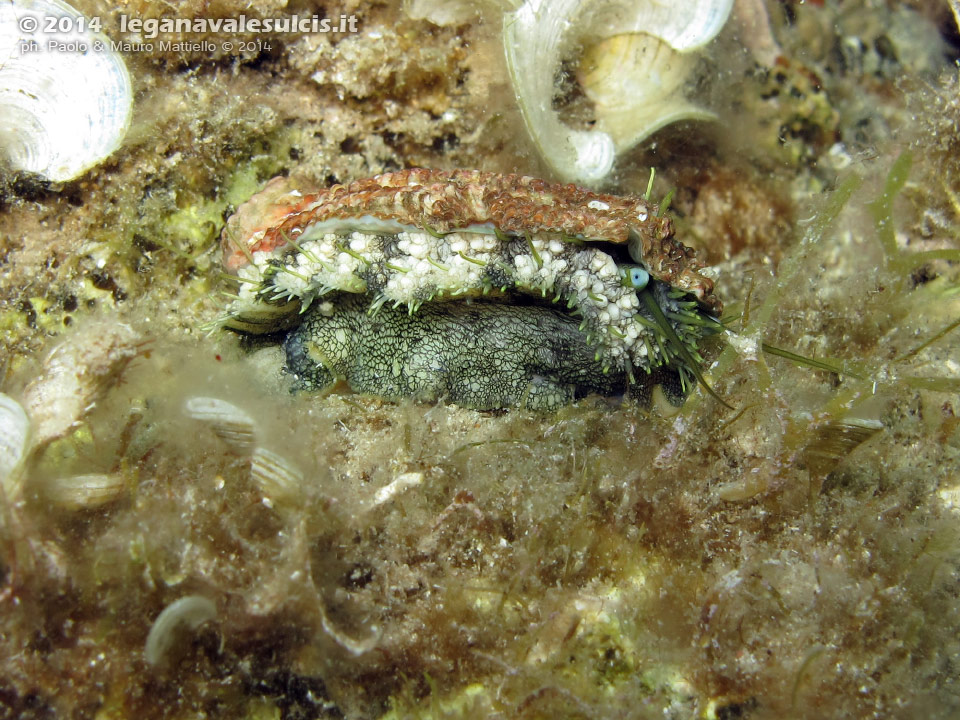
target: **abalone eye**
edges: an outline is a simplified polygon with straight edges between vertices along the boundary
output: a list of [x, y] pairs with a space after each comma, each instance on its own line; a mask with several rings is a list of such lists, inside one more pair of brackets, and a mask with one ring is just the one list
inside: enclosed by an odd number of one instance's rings
[[643, 268], [639, 266], [620, 266], [619, 271], [622, 286], [637, 290], [641, 290], [645, 288], [649, 281], [649, 273]]
[[649, 273], [644, 269], [640, 267], [635, 267], [630, 269], [630, 279], [632, 287], [637, 290], [640, 290], [646, 287], [649, 281]]

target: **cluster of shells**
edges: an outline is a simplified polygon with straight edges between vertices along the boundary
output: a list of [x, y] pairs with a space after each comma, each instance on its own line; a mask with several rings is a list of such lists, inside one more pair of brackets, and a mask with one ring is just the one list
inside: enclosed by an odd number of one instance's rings
[[[138, 352], [133, 332], [125, 325], [115, 325], [107, 342], [64, 343], [47, 361], [45, 374], [27, 388], [22, 403], [0, 392], [0, 480], [7, 503], [16, 504], [28, 493], [39, 490], [47, 500], [67, 510], [93, 509], [118, 500], [127, 494], [129, 486], [122, 473], [89, 473], [60, 477], [44, 483], [42, 488], [28, 487], [30, 458], [38, 456], [54, 441], [66, 436], [81, 423], [88, 410], [93, 407], [104, 390]], [[234, 451], [249, 457], [251, 478], [262, 492], [265, 504], [294, 503], [299, 499], [304, 477], [302, 471], [277, 453], [256, 444], [256, 422], [251, 415], [235, 405], [219, 398], [196, 396], [187, 400], [183, 409], [186, 416], [206, 424]], [[73, 365], [78, 359], [83, 365]]]
[[[130, 326], [118, 323], [94, 323], [76, 332], [53, 349], [39, 367], [33, 381], [15, 395], [0, 393], [0, 499], [4, 513], [1, 527], [20, 537], [30, 537], [34, 520], [28, 509], [35, 502], [65, 514], [105, 512], [136, 495], [139, 484], [136, 472], [127, 470], [50, 474], [59, 462], [49, 458], [62, 443], [69, 443], [90, 424], [93, 409], [106, 402], [115, 388], [119, 386], [133, 361], [145, 362], [146, 339]], [[244, 460], [250, 481], [260, 495], [262, 504], [284, 515], [302, 506], [310, 478], [280, 450], [271, 447], [265, 427], [245, 408], [216, 396], [190, 395], [180, 408], [180, 421], [208, 428], [227, 454]], [[144, 642], [144, 659], [152, 666], [166, 665], [184, 637], [217, 619], [216, 600], [200, 595], [185, 595], [171, 602], [157, 617]], [[376, 626], [368, 636], [358, 638], [340, 629], [321, 606], [318, 611], [325, 632], [346, 651], [358, 655], [371, 649], [380, 638]], [[366, 508], [372, 510], [423, 479], [418, 473], [401, 474], [390, 485], [368, 493]]]
[[304, 477], [303, 472], [280, 454], [260, 445], [257, 438], [257, 426], [253, 417], [243, 409], [223, 399], [204, 396], [196, 396], [188, 399], [184, 406], [184, 413], [189, 417], [206, 424], [234, 451], [249, 458], [251, 478], [263, 494], [263, 502], [271, 507], [276, 503], [293, 504], [300, 500]]

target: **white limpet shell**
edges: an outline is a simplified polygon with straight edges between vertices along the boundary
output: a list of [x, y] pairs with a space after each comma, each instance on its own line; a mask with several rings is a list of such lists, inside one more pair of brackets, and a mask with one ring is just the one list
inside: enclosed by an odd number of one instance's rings
[[[90, 22], [71, 6], [59, 0], [15, 0], [0, 3], [0, 153], [14, 170], [36, 173], [53, 182], [64, 182], [74, 179], [104, 160], [120, 146], [130, 122], [133, 96], [129, 74], [122, 57], [111, 50], [110, 39], [89, 29]], [[48, 23], [55, 23], [56, 33], [45, 32]]]
[[184, 413], [194, 419], [208, 424], [215, 434], [236, 450], [248, 453], [255, 443], [256, 424], [254, 418], [248, 413], [235, 405], [219, 398], [203, 396], [195, 396], [187, 399], [184, 405]]
[[217, 608], [213, 601], [203, 596], [192, 595], [180, 598], [166, 606], [157, 617], [151, 627], [144, 648], [144, 658], [149, 665], [157, 666], [167, 661], [173, 648], [205, 624], [217, 618]]
[[34, 448], [41, 448], [73, 431], [96, 405], [101, 397], [119, 382], [126, 368], [142, 349], [142, 338], [137, 331], [124, 324], [110, 321], [101, 321], [89, 324], [70, 335], [47, 355], [39, 375], [24, 389], [22, 404], [32, 422]]
[[277, 502], [290, 504], [298, 502], [302, 497], [305, 477], [302, 471], [285, 457], [266, 448], [258, 447], [253, 450], [251, 457], [251, 477], [264, 494], [266, 501], [270, 504]]
[[20, 496], [20, 475], [30, 444], [31, 424], [25, 411], [19, 403], [8, 395], [0, 393], [0, 489], [8, 501]]
[[[505, 15], [503, 36], [507, 63], [517, 99], [532, 139], [551, 168], [563, 179], [589, 185], [602, 181], [612, 168], [616, 155], [663, 126], [679, 119], [709, 117], [709, 113], [688, 104], [677, 95], [689, 74], [690, 65], [681, 55], [703, 47], [719, 33], [731, 12], [733, 0], [689, 0], [680, 4], [645, 0], [526, 0], [518, 9]], [[555, 74], [563, 58], [572, 53], [582, 56], [585, 47], [592, 58], [593, 69], [586, 72], [584, 90], [596, 104], [598, 130], [578, 130], [566, 126], [552, 108]], [[624, 36], [612, 46], [603, 44], [615, 36]]]
[[97, 508], [122, 498], [128, 491], [128, 483], [122, 474], [87, 474], [58, 478], [48, 481], [44, 489], [44, 495], [47, 500], [67, 510], [76, 511]]

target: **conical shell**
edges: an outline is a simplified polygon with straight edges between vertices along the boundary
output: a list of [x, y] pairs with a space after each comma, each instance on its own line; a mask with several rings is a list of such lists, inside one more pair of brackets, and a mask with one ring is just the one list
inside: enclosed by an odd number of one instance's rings
[[252, 452], [251, 463], [251, 477], [270, 502], [293, 503], [301, 498], [304, 479], [304, 473], [286, 458], [279, 454], [265, 448], [257, 448]]
[[22, 406], [12, 398], [0, 392], [0, 487], [8, 500], [19, 496], [20, 485], [19, 480], [20, 472], [29, 448], [30, 430], [30, 421]]
[[67, 510], [76, 511], [97, 508], [119, 499], [127, 493], [128, 485], [124, 477], [119, 474], [85, 474], [81, 475], [56, 478], [47, 482], [43, 493], [47, 500]]
[[210, 425], [216, 435], [221, 438], [236, 450], [246, 452], [251, 449], [255, 440], [256, 424], [252, 416], [238, 407], [228, 402], [218, 398], [202, 396], [196, 396], [188, 399], [184, 406], [184, 412], [190, 417]]
[[[38, 174], [53, 182], [64, 182], [75, 178], [102, 161], [118, 148], [129, 126], [132, 104], [132, 90], [128, 72], [121, 56], [111, 50], [110, 41], [103, 35], [90, 31], [90, 21], [67, 4], [58, 0], [16, 0], [0, 3], [0, 152], [13, 169]], [[56, 29], [55, 33], [45, 32], [51, 22]]]

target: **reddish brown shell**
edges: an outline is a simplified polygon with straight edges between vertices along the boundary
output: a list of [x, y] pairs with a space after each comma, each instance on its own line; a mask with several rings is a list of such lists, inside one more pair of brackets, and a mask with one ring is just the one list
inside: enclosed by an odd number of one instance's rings
[[436, 232], [448, 232], [476, 224], [490, 223], [504, 233], [558, 233], [598, 241], [624, 243], [633, 237], [642, 260], [654, 278], [693, 295], [706, 307], [718, 315], [723, 306], [713, 294], [713, 281], [699, 273], [701, 266], [693, 251], [674, 238], [670, 218], [658, 216], [658, 207], [639, 196], [620, 196], [593, 192], [571, 184], [562, 185], [527, 176], [470, 170], [447, 171], [415, 168], [376, 176], [305, 195], [286, 189], [284, 179], [276, 178], [231, 218], [222, 236], [225, 268], [234, 271], [246, 264], [252, 251], [271, 251], [299, 235], [313, 223], [331, 219], [371, 216]]

